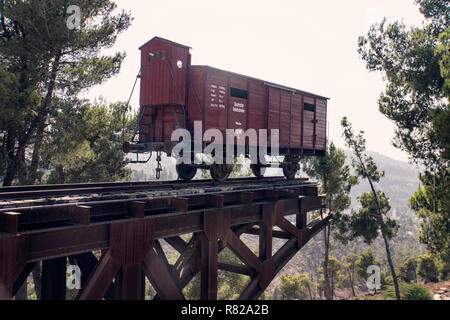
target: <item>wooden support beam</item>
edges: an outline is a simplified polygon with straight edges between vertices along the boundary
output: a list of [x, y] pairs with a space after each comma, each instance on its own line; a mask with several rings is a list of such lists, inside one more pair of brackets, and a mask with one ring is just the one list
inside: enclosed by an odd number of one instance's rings
[[184, 267], [196, 252], [198, 248], [200, 243], [200, 239], [199, 238], [198, 233], [194, 233], [187, 246], [186, 250], [183, 251], [178, 259], [174, 265], [176, 269], [180, 272], [180, 276], [182, 273], [182, 271]]
[[279, 194], [281, 193], [277, 190], [264, 190], [264, 196], [265, 200], [272, 201], [277, 201], [279, 198]]
[[252, 192], [243, 192], [239, 194], [240, 198], [240, 203], [247, 205], [248, 205], [252, 203], [254, 199], [254, 193]]
[[28, 263], [25, 267], [24, 269], [15, 282], [13, 287], [12, 294], [14, 296], [16, 296], [17, 293], [25, 282], [27, 281], [27, 279], [32, 271], [35, 267], [37, 263], [35, 262], [31, 263]]
[[18, 233], [19, 217], [22, 213], [14, 212], [0, 212], [0, 233], [16, 234]]
[[224, 195], [220, 194], [211, 194], [213, 195], [208, 195], [207, 198], [208, 205], [214, 208], [218, 208], [219, 209], [224, 207]]
[[189, 203], [189, 199], [187, 198], [176, 197], [174, 198], [170, 198], [169, 200], [169, 204], [171, 208], [175, 211], [182, 212], [186, 212], [188, 211]]
[[261, 266], [261, 262], [258, 258], [239, 238], [234, 232], [230, 230], [227, 234], [225, 240], [227, 243], [229, 248], [245, 263], [249, 266], [259, 272]]
[[263, 206], [262, 211], [263, 220], [260, 224], [259, 232], [259, 257], [261, 261], [265, 261], [271, 259], [272, 255], [272, 242], [273, 244], [272, 232], [275, 215], [275, 208], [274, 204], [267, 204]]
[[317, 197], [318, 195], [318, 190], [317, 186], [307, 186], [303, 187], [303, 194], [308, 197]]
[[72, 209], [70, 210], [72, 221], [76, 223], [76, 224], [85, 225], [89, 225], [90, 223], [90, 219], [93, 209], [91, 206], [75, 206], [70, 208]]
[[[81, 289], [84, 289], [86, 286], [90, 276], [93, 273], [99, 262], [92, 252], [89, 252], [81, 254], [69, 257], [69, 259], [74, 261], [76, 265], [80, 268], [81, 274]], [[105, 300], [113, 300], [115, 293], [115, 288], [112, 282], [104, 296]]]
[[235, 263], [225, 262], [218, 262], [218, 269], [234, 273], [250, 276], [254, 275], [254, 271], [249, 267], [245, 265]]
[[66, 284], [66, 267], [67, 259], [64, 257], [50, 260], [46, 260], [42, 262], [42, 278], [41, 296], [42, 300], [65, 300]]
[[129, 210], [128, 210], [131, 216], [139, 219], [143, 219], [145, 216], [145, 214], [146, 202], [140, 201], [134, 201], [130, 203], [129, 204]]
[[121, 300], [145, 300], [145, 280], [141, 264], [133, 264], [129, 265], [123, 266], [120, 274], [121, 279], [120, 280], [120, 296]]
[[273, 259], [274, 264], [276, 273], [278, 273], [290, 260], [300, 249], [298, 247], [298, 240], [294, 237], [289, 240], [274, 254]]
[[290, 234], [295, 237], [298, 237], [300, 231], [290, 222], [286, 219], [284, 218], [276, 225], [282, 229]]
[[166, 265], [169, 265], [169, 263], [165, 253], [163, 250], [159, 240], [155, 240], [154, 245], [154, 247], [158, 255], [161, 259]]
[[180, 236], [177, 236], [173, 237], [163, 239], [177, 251], [180, 253], [184, 252], [187, 249], [188, 245]]
[[239, 300], [246, 300], [244, 301], [251, 300], [256, 300], [257, 298], [263, 291], [259, 288], [258, 280], [257, 276], [250, 281], [250, 282], [241, 294], [238, 299]]
[[13, 298], [14, 285], [19, 277], [21, 276], [23, 270], [27, 265], [26, 261], [27, 255], [28, 242], [26, 237], [8, 235], [6, 236], [0, 236], [0, 300], [8, 300]]
[[[272, 236], [273, 238], [286, 239], [290, 239], [292, 236], [289, 234], [283, 231], [277, 230], [272, 230]], [[254, 235], [259, 235], [260, 233], [260, 228], [253, 228], [244, 233]]]
[[111, 285], [114, 278], [118, 272], [120, 268], [120, 263], [115, 260], [111, 255], [111, 250], [108, 250], [102, 257], [97, 267], [94, 272], [90, 277], [85, 287], [81, 292], [79, 296], [79, 300], [99, 300], [103, 299], [107, 291]]
[[297, 198], [301, 195], [303, 194], [303, 188], [299, 187], [301, 188], [296, 188], [285, 190], [280, 190], [280, 197]]
[[146, 275], [161, 298], [169, 300], [184, 300], [183, 294], [180, 288], [178, 287], [171, 274], [154, 249], [150, 249], [146, 255], [143, 262], [143, 268]]
[[217, 300], [217, 287], [218, 265], [218, 244], [217, 239], [208, 239], [206, 235], [203, 234], [201, 237], [201, 269], [200, 300]]
[[[208, 211], [204, 212], [203, 223], [203, 231], [200, 235], [201, 243], [201, 281], [200, 288], [201, 294], [200, 296], [202, 300], [217, 300], [217, 287], [218, 265], [218, 249], [219, 227], [219, 220], [224, 212], [219, 210], [217, 211]], [[216, 203], [223, 206], [223, 195], [213, 200]]]

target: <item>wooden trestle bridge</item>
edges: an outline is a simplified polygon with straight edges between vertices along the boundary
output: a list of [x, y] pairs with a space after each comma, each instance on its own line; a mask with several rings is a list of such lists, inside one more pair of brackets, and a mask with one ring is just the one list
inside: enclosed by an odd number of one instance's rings
[[[324, 209], [323, 195], [319, 195], [317, 185], [305, 179], [287, 180], [279, 178], [260, 179], [237, 179], [218, 185], [210, 181], [125, 183], [64, 185], [0, 188], [0, 299], [13, 299], [37, 264], [42, 262], [40, 298], [44, 300], [61, 300], [66, 298], [66, 270], [68, 263], [78, 266], [82, 273], [81, 286], [76, 299], [85, 300], [143, 300], [146, 276], [158, 294], [153, 299], [184, 300], [183, 289], [200, 271], [201, 275], [201, 300], [217, 300], [218, 269], [250, 276], [251, 280], [238, 299], [250, 300], [258, 298], [269, 285], [276, 275], [305, 244], [331, 221], [331, 215], [323, 215], [308, 224], [307, 212]], [[218, 254], [227, 246], [244, 264], [236, 264], [218, 261]], [[259, 254], [255, 254], [240, 238], [244, 233], [259, 236]], [[170, 264], [161, 245], [163, 239], [181, 254], [175, 264]], [[273, 253], [273, 238], [288, 240], [277, 252]], [[187, 243], [181, 235], [194, 234]], [[93, 252], [101, 252], [101, 259], [97, 259]], [[296, 216], [289, 220], [287, 216]]]

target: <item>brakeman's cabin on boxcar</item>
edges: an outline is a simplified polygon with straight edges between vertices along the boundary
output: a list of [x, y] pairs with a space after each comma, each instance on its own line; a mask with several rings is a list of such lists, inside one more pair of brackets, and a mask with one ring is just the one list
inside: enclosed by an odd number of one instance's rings
[[[140, 153], [157, 152], [165, 152], [170, 156], [176, 143], [171, 141], [172, 132], [177, 128], [183, 128], [192, 131], [196, 120], [202, 123], [202, 135], [206, 130], [214, 128], [225, 133], [226, 129], [242, 130], [255, 129], [279, 130], [279, 154], [284, 156], [284, 161], [280, 164], [286, 177], [292, 180], [299, 169], [299, 160], [304, 156], [323, 156], [326, 148], [327, 98], [322, 96], [207, 66], [191, 65], [190, 47], [161, 38], [155, 37], [141, 47], [140, 99], [141, 115], [136, 137], [132, 142], [124, 144], [124, 151]], [[232, 166], [224, 164], [204, 165], [182, 164], [177, 166], [178, 175], [185, 180], [191, 180], [195, 175], [198, 168], [209, 168], [213, 179], [220, 181], [227, 179], [232, 170]], [[260, 178], [263, 174], [263, 170], [267, 165], [262, 161], [252, 165], [252, 172]], [[272, 154], [269, 146], [268, 155]]]

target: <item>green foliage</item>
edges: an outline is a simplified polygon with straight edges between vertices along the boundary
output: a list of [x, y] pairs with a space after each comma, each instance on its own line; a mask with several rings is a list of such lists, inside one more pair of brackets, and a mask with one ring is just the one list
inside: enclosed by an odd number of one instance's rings
[[450, 97], [450, 39], [450, 30], [444, 30], [439, 36], [439, 45], [436, 47], [435, 54], [439, 60], [439, 63], [441, 72], [441, 76], [444, 80], [443, 90], [447, 97]]
[[[338, 234], [336, 236], [339, 240], [345, 243], [352, 241], [359, 237], [362, 237], [366, 243], [370, 244], [379, 236], [378, 211], [375, 199], [372, 193], [363, 193], [358, 199], [362, 208], [351, 215], [344, 215], [340, 217], [339, 230]], [[392, 239], [398, 233], [399, 225], [393, 220], [386, 216], [391, 208], [389, 202], [389, 198], [381, 191], [377, 191], [378, 200], [383, 216], [382, 227], [388, 239]]]
[[[240, 274], [224, 271], [219, 271], [219, 276], [218, 283], [219, 291], [218, 295], [220, 300], [236, 300], [244, 289], [248, 282], [248, 277]], [[220, 261], [239, 264], [241, 262], [238, 257], [227, 248], [220, 252], [219, 257]]]
[[[11, 85], [0, 85], [0, 90], [7, 101], [0, 103], [0, 145], [2, 145], [2, 159], [6, 166], [0, 169], [4, 176], [3, 185], [10, 185], [17, 176], [21, 184], [34, 184], [39, 178], [37, 172], [41, 165], [41, 148], [49, 126], [49, 119], [62, 100], [75, 100], [77, 94], [89, 87], [99, 84], [118, 73], [126, 54], [118, 52], [110, 56], [103, 55], [101, 51], [114, 45], [118, 34], [127, 29], [131, 22], [130, 14], [123, 12], [115, 14], [116, 4], [107, 0], [85, 1], [49, 0], [18, 1], [6, 0], [0, 2], [0, 78]], [[79, 29], [70, 30], [67, 26], [68, 15], [67, 10], [70, 5], [78, 5], [81, 11], [81, 24]], [[32, 159], [26, 159], [28, 154]]]
[[340, 225], [340, 236], [344, 241], [358, 237], [363, 237], [365, 242], [370, 243], [377, 238], [379, 229], [385, 244], [386, 256], [396, 290], [397, 300], [401, 299], [395, 270], [391, 255], [389, 240], [396, 235], [399, 227], [397, 223], [386, 216], [390, 209], [389, 198], [382, 192], [375, 189], [374, 183], [379, 181], [385, 175], [384, 171], [379, 171], [377, 166], [373, 158], [367, 155], [365, 141], [362, 130], [357, 136], [353, 131], [352, 126], [345, 116], [341, 122], [343, 129], [343, 136], [347, 146], [353, 151], [352, 165], [356, 172], [357, 176], [367, 180], [371, 189], [371, 193], [366, 193], [357, 198], [359, 199], [362, 209], [350, 216], [345, 217], [345, 223]]
[[307, 175], [320, 181], [321, 188], [321, 192], [327, 195], [326, 201], [328, 210], [334, 213], [341, 212], [350, 206], [350, 199], [349, 194], [351, 187], [355, 182], [355, 178], [350, 175], [350, 169], [345, 163], [345, 155], [343, 151], [338, 149], [331, 141], [327, 148], [325, 156], [320, 159], [316, 157], [313, 157], [302, 160], [302, 165], [303, 169]]
[[434, 174], [427, 172], [421, 175], [421, 180], [423, 184], [410, 199], [410, 207], [417, 212], [418, 216], [421, 220], [420, 225], [419, 240], [426, 245], [429, 252], [440, 257], [440, 263], [444, 278], [448, 277], [450, 266], [450, 261], [448, 258], [450, 255], [450, 240], [449, 236], [450, 230], [450, 171], [446, 168], [441, 168]]
[[326, 205], [328, 212], [334, 214], [334, 218], [332, 222], [328, 227], [324, 229], [324, 243], [325, 249], [323, 266], [325, 294], [329, 300], [333, 294], [331, 294], [332, 288], [330, 276], [328, 272], [330, 241], [330, 237], [335, 225], [340, 223], [340, 218], [344, 210], [348, 209], [351, 203], [349, 194], [352, 186], [356, 183], [356, 178], [350, 175], [350, 170], [349, 166], [345, 165], [345, 155], [343, 151], [338, 149], [332, 142], [327, 147], [325, 156], [320, 159], [314, 157], [302, 160], [302, 165], [303, 169], [307, 175], [313, 178], [318, 179], [320, 183], [321, 193], [326, 194]]
[[310, 279], [307, 275], [303, 274], [290, 276], [282, 275], [281, 278], [280, 292], [282, 300], [304, 300], [308, 299], [312, 300], [313, 298], [312, 289], [313, 291], [313, 285]]
[[437, 110], [443, 110], [447, 109], [447, 104], [443, 99], [443, 90], [444, 80], [441, 75], [439, 58], [435, 53], [437, 40], [434, 35], [434, 29], [429, 26], [422, 28], [412, 28], [408, 31], [406, 26], [398, 22], [387, 25], [385, 19], [379, 24], [373, 25], [366, 37], [359, 37], [359, 53], [362, 59], [366, 61], [368, 71], [382, 71], [388, 85], [378, 101], [380, 112], [390, 119], [394, 121], [397, 127], [393, 144], [397, 147], [408, 152], [412, 157], [413, 161], [423, 163], [428, 167], [434, 167], [439, 160], [437, 155], [439, 148], [436, 141], [433, 137], [431, 123]]
[[424, 172], [420, 178], [423, 185], [410, 200], [410, 205], [421, 219], [420, 241], [425, 244], [431, 253], [441, 255], [443, 270], [449, 269], [446, 257], [450, 256], [449, 234], [450, 228], [450, 193], [449, 178], [450, 110], [448, 105], [450, 96], [450, 1], [416, 0], [421, 12], [425, 18], [425, 23], [420, 27], [407, 28], [404, 24], [397, 22], [388, 25], [385, 20], [371, 27], [367, 36], [359, 38], [359, 54], [366, 63], [368, 71], [381, 71], [387, 83], [386, 87], [379, 100], [379, 110], [396, 124], [396, 134], [393, 142], [395, 146], [409, 153], [411, 160], [424, 166]]
[[200, 291], [201, 275], [199, 272], [189, 283], [183, 290], [183, 294], [184, 294], [186, 300], [199, 300], [200, 298]]
[[[432, 296], [428, 289], [424, 287], [417, 284], [407, 283], [401, 282], [400, 285], [401, 296], [403, 297], [403, 300], [432, 300]], [[388, 286], [387, 290], [383, 294], [384, 298], [389, 299], [395, 299], [395, 291], [393, 286]]]
[[408, 283], [417, 280], [417, 266], [418, 262], [416, 258], [414, 257], [409, 257], [404, 263], [400, 265], [399, 270], [399, 278], [403, 281]]
[[340, 265], [342, 265], [342, 270], [341, 270], [339, 287], [344, 288], [351, 287], [352, 291], [352, 295], [355, 296], [355, 292], [354, 288], [358, 281], [360, 277], [357, 271], [357, 263], [360, 258], [357, 254], [351, 253], [345, 257], [344, 262]]
[[438, 270], [434, 259], [431, 254], [425, 254], [418, 257], [418, 261], [417, 274], [426, 282], [437, 282], [438, 280]]
[[[52, 124], [49, 130], [49, 134], [44, 143], [42, 156], [44, 166], [51, 170], [51, 174], [47, 179], [46, 183], [73, 183], [128, 180], [131, 174], [131, 170], [126, 168], [127, 162], [123, 155], [122, 148], [122, 142], [123, 112], [126, 107], [125, 103], [118, 103], [107, 106], [100, 104], [91, 105], [87, 104], [81, 104], [75, 109], [71, 101], [69, 104], [64, 104], [52, 120]], [[127, 117], [125, 124], [125, 138], [129, 138], [136, 123], [137, 115], [133, 117]]]
[[368, 268], [373, 265], [380, 265], [381, 263], [375, 257], [372, 250], [370, 248], [363, 252], [362, 253], [356, 263], [356, 271], [359, 277], [365, 280], [367, 280], [370, 275], [367, 272]]
[[[329, 256], [328, 261], [328, 265], [327, 267], [330, 286], [330, 299], [333, 299], [334, 295], [334, 291], [336, 287], [340, 285], [342, 281], [342, 271], [343, 265], [338, 259], [333, 256]], [[319, 282], [318, 287], [322, 292], [326, 292], [326, 286], [324, 274], [324, 268], [322, 267], [318, 269]]]
[[450, 5], [447, 1], [425, 0], [416, 0], [416, 3], [420, 5], [419, 11], [423, 14], [430, 24], [435, 31], [435, 34], [439, 34], [448, 28], [450, 21]]

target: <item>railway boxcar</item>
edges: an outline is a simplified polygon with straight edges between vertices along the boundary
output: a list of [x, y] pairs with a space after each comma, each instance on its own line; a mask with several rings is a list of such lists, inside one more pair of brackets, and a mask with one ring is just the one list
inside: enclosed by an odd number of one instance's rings
[[[304, 156], [323, 156], [326, 148], [327, 98], [322, 96], [243, 75], [207, 66], [191, 65], [190, 47], [156, 37], [141, 47], [140, 97], [141, 115], [135, 139], [130, 143], [124, 143], [124, 151], [140, 153], [157, 152], [165, 152], [170, 156], [176, 143], [171, 141], [173, 131], [178, 128], [183, 128], [193, 133], [194, 122], [202, 122], [202, 136], [207, 129], [217, 129], [224, 133], [228, 128], [243, 132], [253, 128], [258, 134], [262, 129], [271, 130], [279, 130], [279, 146], [277, 150], [285, 159], [279, 164], [287, 178], [294, 178], [299, 168], [299, 161]], [[192, 179], [198, 168], [209, 168], [213, 178], [220, 181], [226, 179], [232, 170], [232, 166], [224, 164], [190, 164], [177, 165], [177, 172], [181, 178], [187, 180]], [[264, 168], [270, 166], [261, 159], [251, 167], [255, 176], [262, 176]], [[272, 153], [269, 133], [268, 154]], [[249, 145], [245, 149], [245, 155], [248, 155]]]

